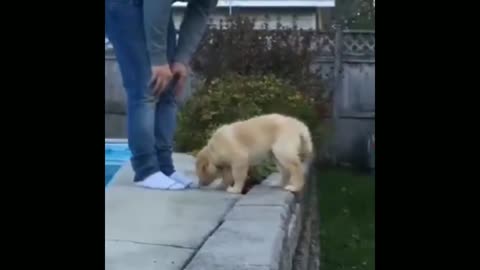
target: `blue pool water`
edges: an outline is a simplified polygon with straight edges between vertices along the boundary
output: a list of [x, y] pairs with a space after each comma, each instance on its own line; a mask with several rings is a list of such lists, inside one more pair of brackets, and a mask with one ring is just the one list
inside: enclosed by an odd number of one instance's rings
[[120, 169], [122, 165], [130, 159], [131, 154], [126, 143], [106, 143], [105, 146], [105, 185], [106, 187], [116, 172]]

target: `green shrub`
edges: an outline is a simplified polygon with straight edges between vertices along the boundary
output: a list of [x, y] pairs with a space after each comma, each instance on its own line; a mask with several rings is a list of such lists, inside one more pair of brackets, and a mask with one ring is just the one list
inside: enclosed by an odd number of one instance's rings
[[266, 26], [260, 29], [255, 28], [255, 20], [244, 16], [235, 15], [226, 18], [219, 28], [209, 28], [191, 64], [193, 71], [204, 78], [207, 82], [222, 77], [226, 71], [246, 76], [255, 75], [255, 76], [273, 74], [279, 78], [288, 80], [298, 87], [298, 90], [318, 100], [323, 99], [325, 88], [321, 79], [312, 67], [316, 58], [323, 54], [317, 49], [318, 45], [319, 37], [326, 34], [310, 30], [305, 30], [294, 28], [285, 28], [279, 23], [275, 29], [268, 29]]
[[[213, 80], [209, 83], [204, 85], [190, 98], [179, 115], [178, 126], [176, 136], [176, 151], [187, 152], [195, 152], [205, 145], [213, 131], [221, 125], [263, 114], [278, 113], [289, 115], [297, 118], [305, 122], [313, 132], [320, 126], [320, 119], [314, 106], [314, 100], [305, 96], [289, 83], [272, 75], [256, 75], [246, 76], [231, 74], [227, 74], [222, 77]], [[256, 179], [262, 178], [270, 173], [274, 168], [270, 161], [253, 172], [251, 176]]]

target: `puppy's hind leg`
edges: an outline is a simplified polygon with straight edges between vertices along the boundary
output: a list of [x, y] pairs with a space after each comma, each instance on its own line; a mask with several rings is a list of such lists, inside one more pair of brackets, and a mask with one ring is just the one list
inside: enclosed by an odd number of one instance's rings
[[282, 166], [279, 161], [275, 158], [275, 163], [278, 171], [281, 175], [280, 185], [283, 186], [288, 182], [290, 177], [290, 173], [289, 170]]
[[281, 166], [288, 171], [290, 176], [287, 184], [284, 188], [289, 191], [294, 192], [298, 192], [302, 190], [305, 182], [304, 177], [304, 172], [303, 165], [298, 155], [298, 144], [295, 139], [289, 136], [285, 136], [284, 138], [279, 138], [272, 148], [273, 153]]

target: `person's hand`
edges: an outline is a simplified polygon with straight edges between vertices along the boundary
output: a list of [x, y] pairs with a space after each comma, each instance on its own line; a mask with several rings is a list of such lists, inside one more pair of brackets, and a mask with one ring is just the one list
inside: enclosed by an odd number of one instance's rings
[[189, 71], [187, 66], [182, 63], [176, 62], [172, 65], [171, 70], [172, 74], [176, 84], [174, 89], [175, 93], [176, 96], [180, 96], [183, 91], [184, 88], [186, 83]]
[[163, 92], [173, 76], [172, 72], [169, 66], [170, 65], [163, 65], [159, 66], [153, 66], [152, 69], [152, 77], [150, 83], [150, 85], [152, 88], [154, 95], [158, 96]]

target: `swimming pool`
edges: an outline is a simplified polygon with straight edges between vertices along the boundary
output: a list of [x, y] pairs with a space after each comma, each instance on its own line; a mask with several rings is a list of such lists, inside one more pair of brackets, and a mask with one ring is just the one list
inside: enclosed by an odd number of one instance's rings
[[106, 140], [105, 143], [105, 188], [107, 185], [118, 170], [120, 169], [122, 165], [130, 159], [131, 153], [128, 148], [128, 143], [124, 140]]

